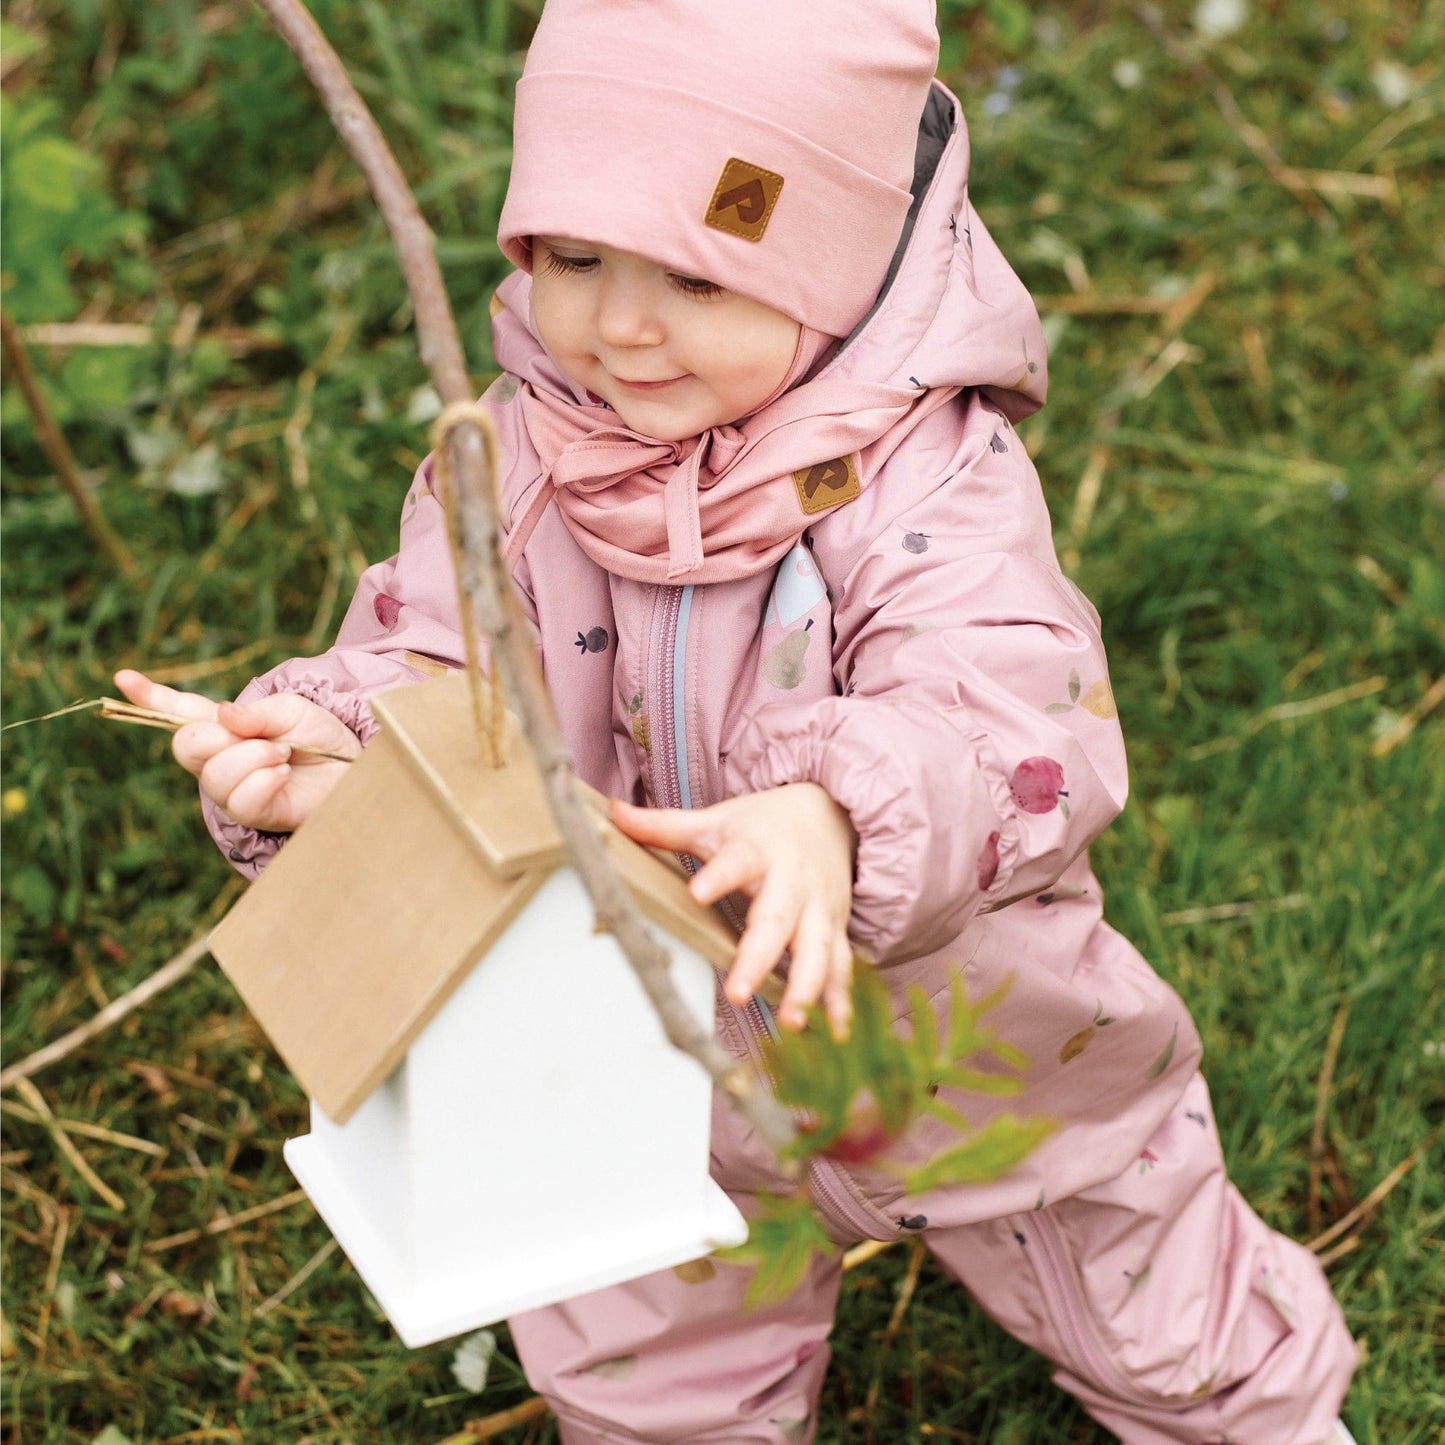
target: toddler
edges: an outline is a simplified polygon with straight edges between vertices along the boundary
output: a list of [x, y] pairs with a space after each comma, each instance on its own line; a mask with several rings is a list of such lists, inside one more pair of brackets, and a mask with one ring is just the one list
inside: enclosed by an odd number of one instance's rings
[[[1128, 1445], [1316, 1445], [1350, 1438], [1336, 1418], [1355, 1352], [1315, 1259], [1262, 1224], [1227, 1181], [1187, 1009], [1107, 923], [1084, 850], [1124, 804], [1125, 761], [1094, 610], [1057, 567], [1041, 488], [1013, 424], [1044, 402], [1045, 347], [1034, 307], [970, 205], [960, 104], [933, 76], [938, 43], [931, 0], [547, 0], [516, 96], [515, 157], [499, 240], [518, 270], [499, 287], [493, 317], [500, 376], [483, 398], [498, 428], [506, 558], [533, 623], [548, 684], [582, 778], [616, 798], [616, 822], [637, 839], [696, 859], [695, 897], [748, 902], [737, 960], [718, 995], [718, 1031], [739, 1056], [819, 1002], [836, 1027], [847, 1023], [854, 947], [876, 960], [898, 995], [918, 983], [943, 1011], [958, 970], [975, 997], [1016, 980], [991, 1023], [1031, 1060], [1015, 1110], [1058, 1118], [1059, 1130], [1003, 1179], [904, 1197], [893, 1173], [817, 1162], [809, 1180], [825, 1226], [839, 1245], [916, 1234], [981, 1308], [1053, 1361], [1058, 1382]], [[669, 1270], [512, 1319], [528, 1376], [554, 1407], [566, 1443], [811, 1441], [840, 1274], [839, 1259], [819, 1260], [783, 1303], [744, 1310], [747, 1270], [724, 1266], [699, 1283]], [[117, 682], [132, 699], [195, 718], [175, 736], [175, 756], [201, 780], [210, 827], [240, 872], [253, 877], [323, 798], [346, 765], [291, 753], [293, 743], [357, 753], [373, 733], [368, 694], [463, 664], [444, 518], [425, 462], [404, 502], [398, 555], [366, 572], [331, 651], [281, 666], [220, 707], [123, 672]], [[788, 1187], [746, 1123], [723, 1101], [713, 1119], [713, 1175], [737, 1200]], [[952, 1142], [928, 1120], [894, 1151], [911, 1166]], [[775, 1020], [754, 992], [786, 960], [786, 988]], [[980, 1124], [994, 1104], [967, 1101]]]

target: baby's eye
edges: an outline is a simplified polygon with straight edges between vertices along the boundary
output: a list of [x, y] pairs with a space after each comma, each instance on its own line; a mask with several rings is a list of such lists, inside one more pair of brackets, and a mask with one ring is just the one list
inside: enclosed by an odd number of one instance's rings
[[723, 288], [715, 283], [699, 278], [686, 276], [675, 273], [669, 273], [669, 278], [676, 287], [686, 295], [696, 298], [710, 298], [723, 294]]
[[555, 275], [584, 273], [594, 269], [598, 264], [597, 257], [570, 256], [559, 253], [548, 248], [543, 268], [547, 273]]

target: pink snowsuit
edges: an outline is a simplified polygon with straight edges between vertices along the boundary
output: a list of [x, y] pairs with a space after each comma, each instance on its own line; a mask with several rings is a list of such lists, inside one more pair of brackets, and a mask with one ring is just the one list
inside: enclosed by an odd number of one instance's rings
[[[989, 1314], [1055, 1362], [1057, 1380], [1129, 1445], [1318, 1445], [1330, 1430], [1354, 1364], [1354, 1348], [1316, 1260], [1252, 1214], [1226, 1179], [1188, 1010], [1107, 923], [1085, 850], [1126, 799], [1125, 757], [1094, 610], [1058, 567], [1035, 469], [1010, 422], [1042, 403], [1044, 350], [1036, 313], [967, 200], [967, 141], [955, 100], [936, 85], [921, 146], [919, 200], [881, 303], [800, 393], [817, 398], [810, 454], [779, 469], [799, 503], [794, 520], [764, 539], [775, 553], [731, 580], [672, 584], [598, 566], [552, 492], [579, 477], [532, 445], [523, 408], [529, 389], [561, 385], [528, 329], [528, 277], [504, 282], [496, 335], [504, 374], [486, 393], [502, 441], [502, 484], [521, 587], [555, 703], [582, 777], [606, 793], [653, 805], [695, 807], [792, 781], [818, 781], [847, 809], [859, 836], [851, 934], [899, 992], [919, 983], [943, 1012], [956, 970], [976, 998], [1014, 979], [991, 1024], [1030, 1057], [1024, 1092], [1006, 1107], [1061, 1120], [1059, 1130], [1003, 1179], [904, 1198], [893, 1174], [816, 1164], [811, 1181], [825, 1224], [839, 1244], [916, 1235]], [[667, 1271], [511, 1320], [528, 1375], [554, 1406], [568, 1443], [811, 1441], [840, 1274], [838, 1258], [816, 1265], [788, 1301], [753, 1313], [740, 1306], [748, 1271], [726, 1265], [698, 1284]], [[373, 730], [366, 695], [463, 660], [444, 527], [426, 463], [405, 500], [399, 554], [366, 572], [333, 649], [258, 678], [242, 696], [295, 690], [331, 708], [366, 740]], [[757, 1190], [785, 1188], [766, 1150], [728, 1104], [718, 1102], [713, 1125], [713, 1175], [745, 1207]], [[851, 420], [902, 388], [935, 398], [897, 444], [857, 437]], [[709, 514], [707, 490], [726, 486], [730, 461], [714, 436], [709, 464], [696, 472], [704, 550], [735, 536], [748, 501]], [[208, 810], [213, 830], [241, 872], [253, 876], [280, 843]], [[737, 1010], [718, 997], [718, 1031], [735, 1054], [754, 1056], [770, 1024], [760, 1004]], [[907, 1136], [897, 1154], [914, 1164], [952, 1142], [930, 1122]], [[825, 492], [850, 457], [862, 491], [830, 507]], [[606, 481], [580, 468], [591, 505], [606, 507]], [[1000, 1102], [968, 1098], [964, 1112], [981, 1124]], [[822, 509], [805, 512], [810, 477], [825, 489]], [[777, 514], [775, 486], [757, 505], [759, 524]]]

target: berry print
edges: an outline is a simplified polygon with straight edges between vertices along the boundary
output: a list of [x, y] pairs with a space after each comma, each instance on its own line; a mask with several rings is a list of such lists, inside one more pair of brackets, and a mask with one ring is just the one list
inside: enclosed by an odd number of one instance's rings
[[908, 1216], [900, 1216], [897, 1220], [898, 1227], [903, 1230], [911, 1230], [915, 1231], [925, 1229], [928, 1222], [926, 1216], [920, 1214]]
[[929, 545], [929, 539], [927, 534], [910, 531], [905, 534], [902, 544], [905, 550], [913, 554], [921, 554], [927, 552]]
[[996, 831], [989, 834], [977, 860], [977, 876], [980, 889], [986, 891], [991, 887], [997, 876], [1000, 862], [998, 848], [1000, 833]]
[[387, 594], [381, 593], [374, 598], [373, 607], [374, 613], [377, 619], [388, 631], [395, 627], [403, 604], [395, 598]]
[[1054, 759], [1038, 756], [1023, 759], [1014, 770], [1009, 781], [1011, 793], [1017, 805], [1026, 812], [1034, 814], [1046, 814], [1059, 806], [1061, 797], [1067, 796], [1063, 789], [1064, 775], [1062, 768]]
[[581, 654], [605, 652], [611, 642], [610, 633], [605, 627], [597, 626], [589, 630], [585, 635], [579, 630], [575, 642]]

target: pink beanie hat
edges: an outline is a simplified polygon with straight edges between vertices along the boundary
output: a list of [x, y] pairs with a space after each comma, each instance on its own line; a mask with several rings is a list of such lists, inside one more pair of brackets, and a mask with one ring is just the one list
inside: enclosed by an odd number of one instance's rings
[[866, 315], [882, 285], [910, 205], [916, 132], [934, 74], [938, 45], [933, 0], [546, 0], [516, 96], [513, 166], [498, 239], [516, 265], [529, 270], [531, 236], [556, 235], [628, 250], [759, 300], [809, 327], [842, 338]]

